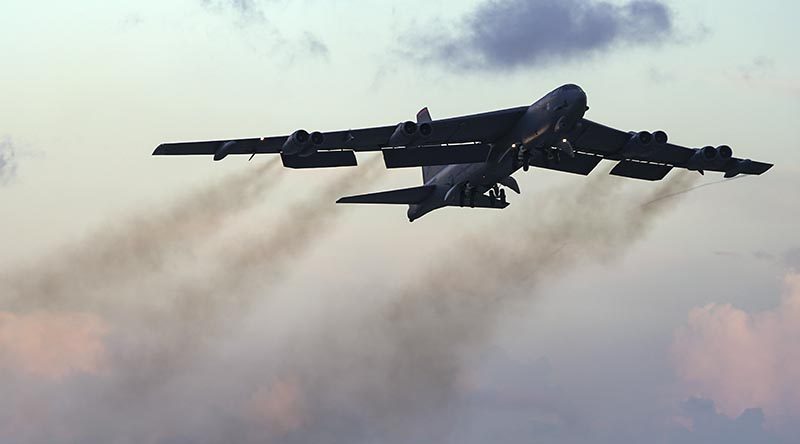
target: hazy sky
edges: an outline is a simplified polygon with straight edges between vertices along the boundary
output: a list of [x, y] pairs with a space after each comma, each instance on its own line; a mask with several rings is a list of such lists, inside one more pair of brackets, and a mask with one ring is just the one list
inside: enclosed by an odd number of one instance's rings
[[[29, 2], [5, 0], [0, 10], [0, 209], [0, 441], [7, 442], [470, 442], [796, 442], [800, 434], [800, 219], [800, 147], [794, 130], [800, 123], [800, 63], [796, 56], [798, 2], [684, 1], [495, 0], [383, 3], [354, 0], [177, 0], [170, 2]], [[650, 210], [640, 205], [667, 188], [603, 176], [599, 168], [589, 179], [536, 169], [516, 175], [523, 192], [505, 212], [441, 209], [410, 225], [402, 207], [334, 207], [338, 195], [417, 185], [419, 170], [382, 171], [363, 154], [361, 168], [335, 171], [280, 171], [265, 159], [152, 158], [152, 150], [161, 142], [286, 134], [296, 129], [329, 130], [400, 122], [427, 105], [436, 118], [529, 104], [562, 83], [578, 83], [588, 93], [589, 118], [627, 130], [666, 130], [672, 141], [690, 146], [729, 144], [738, 156], [776, 163], [767, 174], [698, 189]], [[710, 174], [692, 184], [721, 180]]]

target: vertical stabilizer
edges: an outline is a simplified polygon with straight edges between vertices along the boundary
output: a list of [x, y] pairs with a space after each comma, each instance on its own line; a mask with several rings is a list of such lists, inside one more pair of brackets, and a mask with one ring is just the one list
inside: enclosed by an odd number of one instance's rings
[[[422, 166], [423, 183], [427, 183], [431, 179], [440, 171], [447, 166]], [[418, 112], [416, 117], [418, 124], [423, 123], [431, 123], [432, 119], [427, 106]]]

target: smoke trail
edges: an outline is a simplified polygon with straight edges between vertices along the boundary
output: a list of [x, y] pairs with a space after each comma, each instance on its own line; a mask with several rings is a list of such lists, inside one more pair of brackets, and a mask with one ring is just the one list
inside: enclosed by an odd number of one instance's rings
[[[309, 246], [334, 229], [336, 218], [345, 212], [334, 204], [335, 199], [357, 187], [367, 186], [377, 179], [379, 156], [358, 169], [328, 183], [317, 194], [289, 208], [277, 224], [243, 234], [235, 249], [221, 251], [213, 258], [220, 260], [208, 275], [194, 276], [194, 281], [167, 273], [156, 273], [144, 283], [138, 283], [141, 299], [157, 300], [158, 304], [129, 304], [119, 297], [134, 281], [158, 270], [150, 259], [127, 260], [114, 266], [114, 279], [105, 278], [103, 282], [104, 295], [110, 300], [103, 303], [82, 293], [74, 294], [63, 292], [42, 297], [35, 303], [29, 298], [24, 306], [37, 306], [51, 297], [64, 299], [49, 303], [50, 307], [74, 306], [100, 310], [112, 320], [112, 332], [106, 339], [108, 366], [101, 375], [94, 375], [91, 385], [65, 386], [66, 398], [92, 396], [92, 404], [69, 408], [64, 420], [70, 423], [76, 437], [88, 436], [90, 442], [100, 442], [102, 436], [119, 437], [121, 433], [133, 442], [161, 442], [147, 437], [163, 436], [162, 431], [175, 430], [172, 425], [161, 423], [162, 415], [169, 418], [165, 393], [180, 386], [186, 375], [196, 371], [195, 364], [208, 366], [209, 353], [219, 353], [219, 349], [209, 349], [210, 340], [225, 330], [226, 321], [241, 318], [253, 301], [281, 279], [281, 274], [293, 259], [303, 254]], [[170, 221], [176, 223], [185, 216], [197, 216], [195, 211], [211, 209], [203, 220], [207, 222], [218, 217], [218, 212], [232, 208], [217, 200], [215, 191], [207, 191], [206, 205], [195, 205], [187, 201], [168, 212]], [[59, 290], [57, 276], [69, 276], [72, 280], [90, 282], [82, 287], [72, 282], [61, 282], [71, 289], [88, 289], [95, 276], [91, 268], [64, 265], [65, 271], [56, 276], [48, 275], [54, 290]], [[120, 418], [136, 418], [134, 424], [123, 428], [98, 426], [94, 418], [105, 417], [118, 426]], [[195, 239], [207, 231], [203, 223], [193, 229]], [[94, 257], [105, 257], [86, 246], [86, 251]], [[63, 421], [49, 416], [49, 426]], [[105, 242], [94, 242], [95, 247], [107, 248]], [[172, 238], [164, 233], [161, 240], [172, 242]], [[269, 271], [266, 281], [263, 270]], [[172, 234], [179, 230], [170, 227]]]
[[[684, 188], [695, 178], [678, 173], [651, 191], [624, 192], [621, 180], [603, 176], [590, 178], [584, 185], [549, 192], [545, 200], [530, 199], [523, 219], [508, 223], [515, 230], [503, 230], [506, 237], [513, 231], [515, 238], [507, 239], [482, 233], [454, 242], [455, 251], [441, 255], [448, 258], [382, 307], [377, 307], [370, 315], [353, 318], [345, 313], [330, 317], [301, 349], [297, 344], [285, 360], [283, 374], [295, 379], [308, 398], [310, 419], [304, 428], [284, 438], [291, 440], [327, 436], [326, 442], [410, 440], [409, 430], [420, 430], [420, 423], [425, 422], [435, 436], [423, 436], [424, 440], [444, 438], [434, 434], [446, 425], [447, 410], [458, 396], [457, 382], [463, 369], [463, 360], [485, 343], [509, 302], [534, 299], [539, 282], [566, 274], [577, 263], [618, 257], [647, 231], [656, 217], [669, 207], [663, 204], [643, 206], [644, 203]], [[331, 375], [337, 375], [336, 384], [330, 384]], [[301, 364], [314, 362], [313, 367]]]
[[107, 298], [103, 292], [109, 287], [123, 283], [163, 269], [171, 256], [189, 250], [192, 243], [215, 233], [225, 220], [252, 206], [270, 190], [274, 189], [281, 176], [279, 168], [280, 162], [274, 160], [242, 173], [231, 176], [219, 182], [202, 186], [160, 210], [148, 210], [125, 221], [111, 223], [74, 245], [68, 247], [26, 270], [9, 273], [0, 282], [7, 288], [0, 303], [4, 308], [23, 309], [32, 308], [38, 310], [53, 309], [110, 310], [122, 301]]
[[310, 198], [289, 208], [277, 224], [266, 227], [264, 232], [245, 233], [232, 250], [215, 255], [219, 260], [210, 275], [193, 279], [164, 283], [160, 297], [167, 298], [162, 306], [137, 315], [133, 321], [142, 322], [141, 331], [149, 330], [150, 339], [147, 345], [137, 344], [139, 348], [135, 354], [128, 352], [122, 357], [122, 367], [137, 369], [125, 372], [127, 378], [141, 389], [156, 384], [162, 384], [177, 371], [186, 368], [228, 322], [236, 322], [252, 305], [255, 299], [267, 295], [271, 288], [281, 280], [292, 260], [304, 254], [310, 245], [335, 229], [336, 218], [344, 214], [342, 207], [334, 203], [336, 199], [358, 187], [367, 187], [379, 177], [381, 157], [373, 158], [354, 171], [347, 173], [327, 184]]
[[7, 185], [16, 175], [16, 169], [17, 165], [16, 160], [16, 150], [14, 144], [9, 136], [0, 137], [0, 185]]
[[747, 177], [746, 175], [741, 175], [736, 177], [728, 179], [723, 179], [718, 181], [706, 183], [694, 186], [690, 188], [679, 191], [674, 192], [657, 198], [649, 202], [647, 202], [643, 205], [649, 205], [660, 201], [664, 199], [668, 199], [677, 196], [688, 193], [695, 190], [706, 187], [736, 180]]
[[[529, 208], [518, 220], [507, 221], [503, 233], [483, 232], [454, 241], [453, 248], [432, 259], [427, 272], [379, 304], [368, 295], [374, 285], [369, 276], [353, 296], [329, 305], [325, 318], [297, 325], [297, 331], [279, 353], [260, 347], [257, 339], [246, 344], [254, 349], [228, 363], [221, 347], [208, 349], [209, 341], [239, 318], [278, 281], [290, 263], [335, 226], [337, 212], [333, 201], [356, 185], [365, 187], [373, 178], [372, 168], [359, 168], [355, 173], [337, 180], [312, 198], [289, 209], [276, 225], [244, 234], [232, 249], [219, 251], [213, 272], [190, 282], [166, 274], [150, 282], [141, 297], [162, 299], [162, 304], [115, 315], [127, 317], [109, 341], [111, 368], [97, 387], [78, 385], [65, 399], [92, 399], [89, 405], [63, 407], [67, 423], [84, 442], [106, 442], [122, 435], [131, 442], [380, 442], [427, 440], [447, 424], [447, 410], [458, 398], [457, 381], [463, 370], [463, 360], [480, 348], [490, 336], [504, 309], [514, 300], [530, 300], [540, 282], [566, 274], [575, 263], [617, 256], [646, 232], [654, 217], [667, 207], [663, 204], [642, 207], [641, 203], [686, 187], [686, 177], [675, 176], [651, 192], [625, 192], [618, 178], [594, 177], [581, 187], [553, 190], [543, 199], [521, 200]], [[266, 430], [236, 415], [235, 406], [266, 382], [275, 382], [262, 392], [267, 399], [257, 404], [281, 427]], [[277, 322], [284, 314], [278, 311], [270, 316]]]

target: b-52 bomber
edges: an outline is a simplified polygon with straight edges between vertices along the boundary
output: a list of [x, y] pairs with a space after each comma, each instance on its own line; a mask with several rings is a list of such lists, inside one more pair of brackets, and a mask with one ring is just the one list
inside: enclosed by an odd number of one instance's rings
[[364, 204], [409, 204], [408, 219], [413, 221], [434, 210], [448, 206], [501, 209], [508, 206], [505, 188], [520, 194], [519, 185], [512, 175], [520, 169], [528, 171], [530, 167], [544, 168], [587, 176], [603, 159], [617, 162], [610, 174], [623, 177], [651, 181], [661, 180], [675, 167], [703, 173], [707, 171], [722, 172], [727, 179], [742, 174], [760, 175], [771, 168], [772, 164], [734, 157], [731, 148], [726, 145], [689, 148], [669, 143], [667, 134], [662, 130], [630, 132], [618, 130], [586, 119], [587, 95], [578, 85], [566, 84], [552, 91], [532, 105], [433, 121], [426, 107], [417, 114], [416, 120], [388, 126], [327, 132], [308, 132], [302, 129], [285, 136], [191, 142], [165, 143], [155, 148], [154, 155], [211, 155], [216, 161], [232, 155], [280, 154], [284, 166], [290, 168], [315, 168], [357, 166], [355, 152], [381, 151], [386, 168], [422, 167], [423, 182], [421, 186], [340, 198], [337, 203]]

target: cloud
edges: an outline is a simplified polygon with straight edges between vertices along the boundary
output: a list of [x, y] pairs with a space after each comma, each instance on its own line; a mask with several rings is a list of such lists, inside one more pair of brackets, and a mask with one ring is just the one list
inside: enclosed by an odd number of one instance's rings
[[786, 293], [780, 306], [772, 310], [751, 314], [727, 304], [713, 304], [690, 310], [687, 324], [676, 332], [672, 348], [676, 370], [684, 387], [688, 392], [715, 400], [723, 413], [734, 418], [750, 407], [762, 407], [769, 421], [781, 422], [785, 419], [800, 420], [800, 350], [797, 346], [800, 335], [800, 274], [790, 274], [786, 279]]
[[16, 176], [17, 166], [16, 148], [12, 140], [9, 136], [6, 136], [0, 139], [0, 185], [4, 185], [8, 183]]
[[[279, 53], [289, 56], [290, 63], [300, 60], [306, 60], [309, 56], [323, 60], [328, 60], [330, 55], [330, 49], [318, 35], [301, 27], [301, 33], [297, 35], [295, 27], [286, 28], [278, 25], [286, 21], [280, 18], [281, 11], [276, 6], [286, 3], [276, 0], [201, 0], [201, 4], [209, 11], [219, 13], [233, 12], [238, 18], [236, 32], [247, 39], [248, 43], [257, 52], [263, 51], [265, 47], [269, 49], [270, 56]], [[267, 3], [273, 7], [265, 9]]]
[[796, 247], [788, 250], [783, 254], [783, 260], [786, 265], [791, 269], [797, 272], [800, 272], [800, 247]]
[[252, 418], [263, 424], [280, 435], [285, 435], [302, 427], [307, 420], [306, 416], [303, 396], [297, 383], [289, 378], [285, 380], [277, 380], [269, 386], [262, 387], [256, 390], [248, 406], [248, 412]]
[[723, 444], [745, 444], [760, 443], [765, 444], [777, 442], [777, 438], [764, 428], [764, 414], [762, 410], [757, 408], [746, 409], [738, 416], [732, 419], [717, 412], [713, 401], [702, 398], [692, 397], [682, 403], [681, 407], [683, 415], [675, 419], [680, 425], [668, 441], [671, 442], [689, 444], [697, 443], [708, 444], [718, 443]]
[[206, 7], [212, 10], [219, 11], [226, 9], [231, 9], [238, 13], [243, 18], [258, 20], [265, 20], [266, 17], [258, 1], [256, 0], [201, 0], [201, 3]]
[[326, 59], [330, 56], [330, 51], [327, 45], [315, 35], [310, 32], [305, 32], [303, 35], [302, 43], [310, 54], [322, 58]]
[[59, 380], [73, 373], [95, 373], [102, 367], [105, 360], [105, 348], [103, 339], [110, 328], [100, 317], [84, 313], [43, 313], [17, 314], [0, 311], [0, 366], [40, 378]]
[[437, 35], [421, 28], [413, 34], [425, 36], [428, 45], [416, 43], [414, 48], [423, 48], [422, 59], [427, 62], [433, 61], [458, 69], [469, 68], [502, 71], [535, 66], [554, 60], [573, 60], [606, 52], [620, 45], [636, 46], [658, 44], [671, 38], [674, 33], [673, 15], [668, 6], [659, 0], [634, 0], [621, 4], [590, 0], [485, 0], [463, 18], [455, 33]]
[[[624, 189], [624, 182], [600, 173], [579, 186], [572, 185], [546, 194], [549, 198], [528, 200], [538, 211], [522, 211], [520, 220], [504, 219], [505, 225], [516, 228], [506, 236], [487, 236], [484, 231], [453, 240], [451, 248], [446, 249], [412, 280], [389, 294], [372, 294], [375, 285], [366, 280], [359, 291], [325, 312], [325, 318], [304, 326], [300, 335], [290, 340], [292, 347], [281, 354], [279, 373], [294, 378], [307, 396], [310, 421], [293, 435], [300, 441], [314, 441], [317, 436], [327, 436], [326, 442], [397, 442], [445, 440], [465, 387], [470, 385], [466, 361], [484, 348], [511, 303], [536, 299], [540, 284], [570, 271], [579, 262], [612, 260], [643, 236], [672, 201], [664, 200], [652, 205], [643, 205], [657, 197], [686, 188], [696, 175], [677, 174], [651, 188]], [[545, 424], [564, 419], [550, 415]]]

